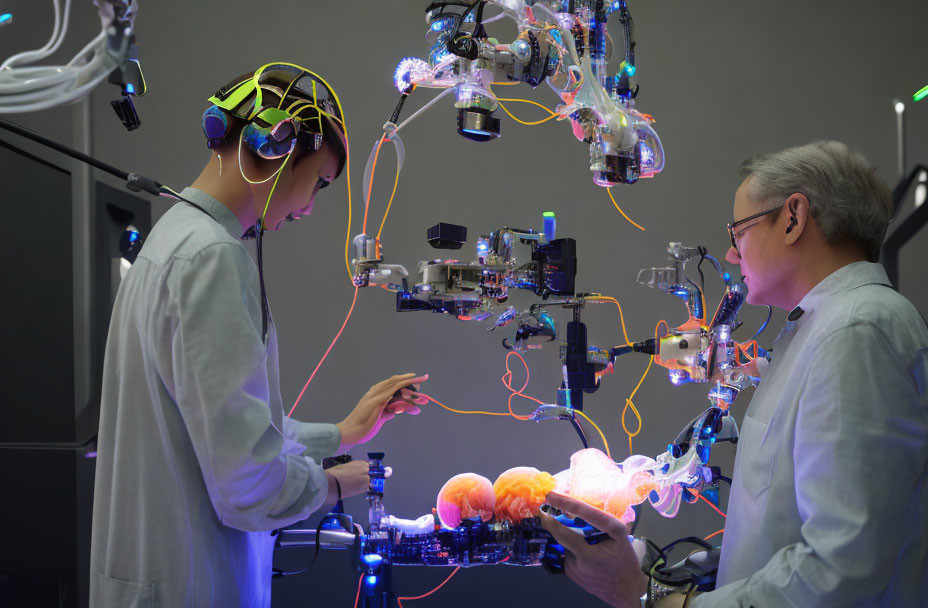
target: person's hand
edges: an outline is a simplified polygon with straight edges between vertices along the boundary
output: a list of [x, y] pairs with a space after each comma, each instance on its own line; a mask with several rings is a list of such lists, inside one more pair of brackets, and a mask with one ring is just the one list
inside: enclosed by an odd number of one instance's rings
[[412, 373], [394, 376], [372, 386], [345, 420], [337, 424], [342, 434], [341, 452], [355, 444], [366, 442], [373, 438], [384, 424], [398, 414], [406, 413], [415, 415], [419, 413], [419, 406], [428, 403], [427, 398], [419, 393], [419, 383], [428, 380], [428, 375], [418, 376]]
[[[327, 497], [324, 504], [330, 506], [335, 504], [338, 499], [338, 489], [334, 481], [336, 478], [341, 489], [341, 497], [345, 498], [362, 494], [368, 490], [370, 481], [369, 472], [369, 463], [365, 460], [355, 460], [347, 463], [330, 467], [325, 471], [329, 484]], [[392, 474], [391, 467], [385, 467], [385, 476], [389, 478]]]
[[573, 581], [611, 606], [618, 608], [639, 607], [641, 596], [646, 592], [647, 578], [641, 570], [639, 561], [628, 539], [626, 529], [620, 520], [584, 502], [551, 491], [547, 496], [547, 502], [560, 510], [582, 518], [591, 525], [608, 534], [610, 538], [590, 546], [582, 536], [564, 526], [553, 517], [545, 513], [540, 514], [542, 526], [566, 549], [564, 573]]

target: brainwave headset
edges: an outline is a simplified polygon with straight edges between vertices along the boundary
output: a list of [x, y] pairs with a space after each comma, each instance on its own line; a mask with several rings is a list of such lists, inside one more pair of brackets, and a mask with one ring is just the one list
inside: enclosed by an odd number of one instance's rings
[[[285, 159], [272, 177], [278, 176], [299, 142], [310, 151], [318, 151], [325, 141], [330, 141], [335, 152], [341, 155], [341, 168], [347, 163], [348, 145], [343, 110], [337, 95], [324, 79], [308, 69], [289, 63], [271, 63], [260, 67], [254, 74], [218, 91], [207, 100], [212, 104], [204, 113], [200, 122], [210, 148], [214, 148], [229, 140], [235, 131], [234, 126], [245, 122], [240, 131], [239, 154], [243, 144], [261, 159]], [[243, 238], [255, 238], [257, 253], [262, 306], [262, 336], [267, 340], [269, 311], [263, 274], [262, 243], [265, 216], [277, 183], [275, 179], [268, 196], [264, 211], [255, 226], [249, 229]]]
[[279, 159], [291, 154], [299, 143], [309, 150], [319, 150], [325, 140], [336, 139], [335, 149], [344, 157], [347, 149], [343, 111], [337, 95], [324, 79], [308, 69], [289, 63], [272, 63], [260, 67], [252, 76], [219, 91], [207, 100], [212, 104], [204, 113], [200, 122], [210, 149], [229, 141], [236, 123], [244, 122], [240, 135], [242, 143], [257, 156], [266, 159]]

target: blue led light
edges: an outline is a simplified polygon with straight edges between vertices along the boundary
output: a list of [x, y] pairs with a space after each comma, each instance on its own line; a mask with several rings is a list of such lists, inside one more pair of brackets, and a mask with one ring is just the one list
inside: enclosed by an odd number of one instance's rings
[[634, 76], [636, 73], [636, 67], [633, 65], [628, 65], [624, 68], [629, 76]]
[[135, 94], [135, 90], [134, 85], [130, 83], [126, 85], [126, 92], [129, 94], [133, 95]]
[[484, 136], [489, 136], [493, 135], [493, 134], [485, 130], [467, 129], [462, 129], [463, 132], [479, 135]]
[[11, 13], [7, 13], [0, 15], [0, 24], [5, 23], [12, 21], [12, 17], [13, 17]]
[[370, 587], [374, 587], [376, 586], [378, 581], [378, 577], [374, 575], [371, 575], [366, 577], [365, 581], [367, 586]]
[[375, 553], [363, 555], [362, 561], [368, 566], [374, 569], [378, 568], [381, 564], [383, 560], [382, 556]]
[[727, 282], [731, 280], [731, 276], [730, 273], [726, 272], [723, 275], [723, 279], [726, 283]]
[[132, 243], [136, 242], [139, 238], [139, 233], [134, 231], [129, 233], [129, 235], [128, 239], [130, 243]]

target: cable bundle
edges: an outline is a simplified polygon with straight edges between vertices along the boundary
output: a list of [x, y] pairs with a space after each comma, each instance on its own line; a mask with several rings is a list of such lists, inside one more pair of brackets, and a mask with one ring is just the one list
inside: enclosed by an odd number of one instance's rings
[[0, 64], [0, 114], [33, 112], [80, 100], [85, 97], [116, 68], [126, 61], [130, 50], [136, 5], [135, 0], [99, 0], [98, 6], [102, 24], [101, 32], [79, 51], [66, 65], [50, 66], [34, 66], [30, 65], [48, 57], [59, 49], [65, 37], [70, 17], [71, 0], [56, 0], [52, 0], [55, 18], [52, 36], [43, 47], [10, 56]]

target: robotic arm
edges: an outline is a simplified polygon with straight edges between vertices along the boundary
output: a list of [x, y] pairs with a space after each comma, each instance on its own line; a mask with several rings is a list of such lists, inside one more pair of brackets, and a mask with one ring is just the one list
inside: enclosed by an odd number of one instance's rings
[[[394, 73], [394, 84], [405, 95], [415, 87], [436, 88], [454, 94], [458, 132], [468, 139], [483, 142], [500, 137], [500, 120], [494, 113], [501, 106], [493, 85], [525, 83], [534, 88], [546, 81], [561, 101], [555, 112], [559, 120], [570, 119], [574, 136], [589, 145], [590, 166], [595, 184], [605, 187], [653, 176], [663, 170], [664, 152], [650, 116], [637, 111], [634, 101], [638, 91], [633, 22], [625, 0], [571, 0], [468, 0], [431, 3], [425, 12], [430, 35], [435, 37], [427, 59], [403, 58]], [[489, 5], [502, 10], [496, 18], [513, 18], [520, 32], [510, 44], [502, 44], [485, 31], [484, 11]], [[607, 62], [613, 50], [606, 23], [611, 13], [617, 13], [622, 26], [624, 55], [616, 73], [609, 73]], [[413, 118], [389, 131], [391, 137]]]

